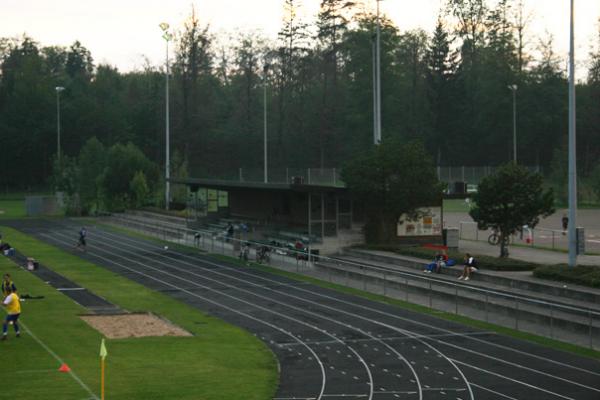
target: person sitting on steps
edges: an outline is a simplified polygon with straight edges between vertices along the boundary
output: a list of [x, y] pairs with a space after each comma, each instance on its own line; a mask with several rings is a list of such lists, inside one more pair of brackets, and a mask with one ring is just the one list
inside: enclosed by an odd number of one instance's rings
[[445, 249], [444, 249], [439, 253], [435, 255], [434, 262], [433, 262], [429, 264], [428, 265], [424, 271], [424, 272], [428, 273], [437, 272], [435, 273], [440, 273], [442, 268], [446, 266], [448, 260], [448, 256]]
[[471, 274], [476, 271], [477, 271], [476, 262], [476, 261], [473, 256], [472, 256], [468, 253], [466, 253], [465, 258], [463, 272], [458, 278], [460, 280], [464, 279], [466, 281], [470, 280]]

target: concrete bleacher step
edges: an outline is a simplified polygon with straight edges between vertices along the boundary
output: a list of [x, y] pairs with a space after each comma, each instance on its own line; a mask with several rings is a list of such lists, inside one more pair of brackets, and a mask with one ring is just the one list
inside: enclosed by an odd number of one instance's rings
[[[478, 270], [473, 281], [485, 283], [486, 287], [493, 287], [499, 290], [518, 290], [533, 296], [561, 298], [565, 301], [574, 301], [586, 303], [591, 305], [600, 304], [600, 290], [574, 285], [565, 285], [561, 283], [533, 278], [530, 271], [518, 272], [509, 272], [485, 270]], [[374, 252], [356, 249], [345, 249], [342, 258], [347, 258], [355, 262], [365, 262], [376, 263], [381, 266], [407, 268], [414, 271], [423, 271], [425, 265], [433, 261], [393, 254], [386, 255], [381, 252]], [[462, 264], [452, 267], [442, 268], [442, 274], [457, 277], [462, 273]]]
[[182, 225], [186, 226], [188, 222], [186, 218], [182, 217], [154, 212], [146, 210], [128, 210], [124, 213], [132, 215], [136, 215], [148, 218], [157, 221], [162, 221], [176, 225]]

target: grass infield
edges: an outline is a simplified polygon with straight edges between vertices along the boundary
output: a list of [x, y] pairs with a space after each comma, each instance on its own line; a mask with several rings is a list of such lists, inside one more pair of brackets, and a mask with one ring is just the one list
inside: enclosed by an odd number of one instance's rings
[[[275, 357], [264, 344], [247, 332], [204, 314], [195, 309], [88, 262], [9, 228], [1, 227], [5, 237], [16, 248], [84, 287], [127, 310], [134, 311], [149, 311], [167, 319], [193, 333], [194, 337], [155, 337], [132, 339], [107, 340], [106, 379], [106, 398], [111, 400], [160, 399], [262, 400], [272, 398], [277, 386], [277, 367]], [[22, 321], [28, 329], [69, 366], [78, 377], [98, 396], [100, 391], [100, 369], [99, 348], [102, 335], [78, 318], [86, 310], [4, 257], [0, 257], [0, 273], [10, 272], [21, 294], [42, 295], [45, 299], [25, 301], [22, 306]], [[16, 339], [11, 326], [8, 340], [0, 343], [1, 358], [7, 363], [2, 374], [2, 398], [37, 400], [46, 399], [86, 399], [91, 397], [69, 374], [58, 372], [59, 362], [27, 333]]]
[[22, 218], [26, 216], [25, 203], [24, 199], [17, 200], [17, 199], [0, 199], [0, 219], [17, 218]]

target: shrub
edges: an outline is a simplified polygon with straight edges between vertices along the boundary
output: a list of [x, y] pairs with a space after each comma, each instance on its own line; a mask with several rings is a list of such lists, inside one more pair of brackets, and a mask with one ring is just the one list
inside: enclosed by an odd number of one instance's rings
[[600, 288], [600, 267], [594, 266], [579, 266], [572, 268], [566, 265], [553, 265], [551, 266], [540, 266], [534, 270], [534, 276], [539, 278], [582, 285], [591, 287]]

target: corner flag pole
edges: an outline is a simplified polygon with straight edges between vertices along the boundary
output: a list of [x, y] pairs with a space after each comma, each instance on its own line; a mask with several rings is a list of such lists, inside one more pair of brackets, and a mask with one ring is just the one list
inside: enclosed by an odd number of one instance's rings
[[106, 350], [104, 338], [103, 338], [101, 342], [100, 352], [101, 362], [101, 400], [105, 400], [105, 359], [107, 355], [107, 350]]

